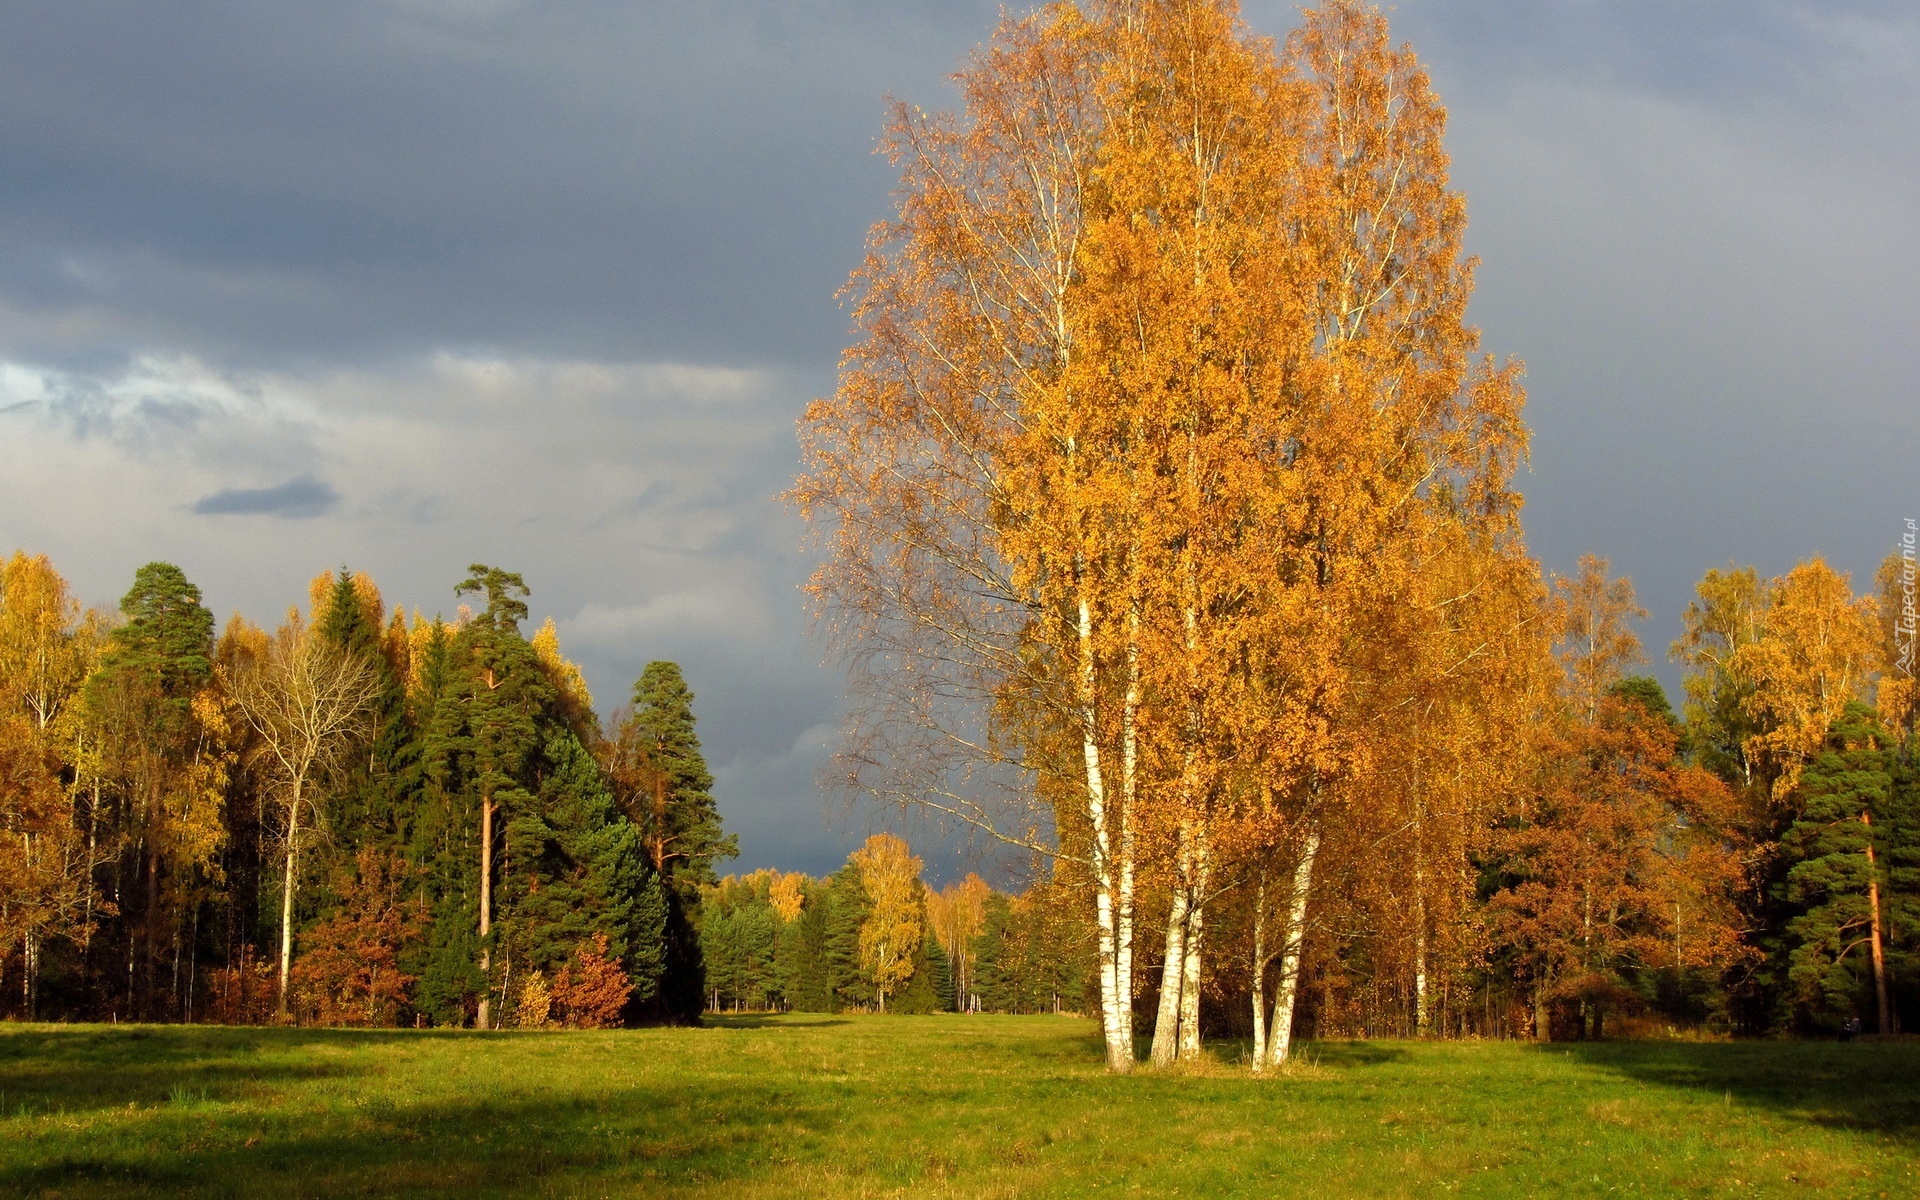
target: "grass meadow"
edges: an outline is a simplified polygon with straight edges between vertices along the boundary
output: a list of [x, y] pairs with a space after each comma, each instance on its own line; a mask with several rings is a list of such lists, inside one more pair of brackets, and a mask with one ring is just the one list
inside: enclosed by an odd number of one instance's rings
[[93, 1198], [162, 1196], [307, 1197], [810, 1197], [1831, 1195], [1920, 1196], [1920, 1044], [1617, 1042], [1545, 1047], [1506, 1043], [1312, 1043], [1286, 1076], [1256, 1081], [1232, 1064], [1240, 1047], [1215, 1046], [1216, 1063], [1186, 1072], [1106, 1076], [1092, 1023], [1065, 1017], [796, 1016], [713, 1018], [706, 1029], [477, 1033], [189, 1027], [0, 1025], [0, 1196]]

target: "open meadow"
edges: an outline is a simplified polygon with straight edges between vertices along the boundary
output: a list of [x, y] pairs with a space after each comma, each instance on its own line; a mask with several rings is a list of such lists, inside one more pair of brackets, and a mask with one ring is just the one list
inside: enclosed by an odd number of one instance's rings
[[1178, 1072], [1107, 1076], [1094, 1024], [1069, 1017], [759, 1016], [713, 1019], [702, 1029], [498, 1033], [16, 1025], [0, 1028], [0, 1196], [85, 1198], [153, 1196], [661, 1196], [684, 1197], [955, 1196], [1803, 1195], [1910, 1197], [1920, 1193], [1920, 1044], [1606, 1042], [1539, 1047], [1514, 1043], [1310, 1042], [1290, 1075], [1257, 1081], [1229, 1063], [1239, 1048], [1223, 1042], [1205, 1064]]

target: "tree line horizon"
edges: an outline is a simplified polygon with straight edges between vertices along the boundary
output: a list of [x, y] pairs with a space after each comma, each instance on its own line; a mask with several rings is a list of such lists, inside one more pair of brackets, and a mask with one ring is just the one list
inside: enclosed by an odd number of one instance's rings
[[649, 663], [626, 705], [601, 722], [579, 669], [562, 655], [551, 619], [529, 639], [522, 631], [528, 589], [518, 574], [476, 563], [454, 594], [476, 599], [450, 619], [386, 610], [372, 578], [343, 568], [314, 579], [305, 614], [295, 605], [272, 633], [235, 613], [218, 637], [198, 589], [173, 564], [144, 565], [115, 615], [81, 609], [48, 559], [17, 552], [0, 569], [0, 976], [0, 1011], [14, 1017], [343, 1025], [590, 1026], [697, 1019], [704, 990], [696, 922], [701, 888], [737, 846], [722, 828], [694, 724], [692, 693], [674, 662]]

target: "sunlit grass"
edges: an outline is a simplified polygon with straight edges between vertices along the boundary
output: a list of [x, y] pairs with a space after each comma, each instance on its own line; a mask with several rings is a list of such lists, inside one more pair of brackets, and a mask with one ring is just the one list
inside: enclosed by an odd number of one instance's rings
[[1306, 1065], [1282, 1078], [1255, 1081], [1231, 1066], [1239, 1047], [1217, 1046], [1214, 1067], [1175, 1074], [1105, 1075], [1091, 1023], [1054, 1017], [794, 1017], [721, 1019], [707, 1029], [487, 1034], [180, 1028], [0, 1026], [0, 1196], [684, 1196], [688, 1197], [1189, 1195], [1208, 1196], [1739, 1194], [1920, 1195], [1920, 1044], [1616, 1043], [1544, 1049], [1512, 1044], [1322, 1043], [1306, 1047]]

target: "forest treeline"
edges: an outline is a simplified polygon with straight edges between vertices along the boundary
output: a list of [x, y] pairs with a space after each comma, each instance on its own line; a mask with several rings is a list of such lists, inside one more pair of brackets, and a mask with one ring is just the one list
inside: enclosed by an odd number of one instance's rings
[[870, 837], [841, 870], [826, 879], [768, 870], [724, 878], [706, 889], [701, 907], [701, 942], [712, 1011], [1084, 1013], [1092, 971], [1092, 932], [1078, 894], [1042, 881], [1017, 896], [1001, 893], [973, 874], [936, 892], [921, 881], [922, 862], [901, 838], [883, 832]]
[[1601, 1036], [1628, 1020], [1760, 1030], [1892, 1029], [1917, 1020], [1912, 532], [1869, 596], [1815, 557], [1775, 580], [1738, 566], [1706, 574], [1672, 652], [1687, 676], [1681, 711], [1643, 674], [1632, 586], [1595, 557], [1566, 578], [1545, 578], [1523, 540], [1516, 477], [1529, 452], [1520, 364], [1488, 356], [1467, 316], [1477, 262], [1465, 252], [1466, 201], [1449, 183], [1445, 112], [1412, 48], [1392, 41], [1386, 14], [1357, 0], [1326, 0], [1281, 40], [1253, 36], [1227, 0], [1087, 0], [1010, 14], [956, 75], [957, 112], [896, 105], [882, 144], [899, 173], [895, 213], [875, 228], [847, 287], [855, 324], [834, 394], [811, 403], [800, 425], [804, 465], [790, 494], [822, 555], [809, 595], [851, 673], [851, 715], [836, 765], [846, 788], [1055, 864], [1049, 883], [1077, 897], [1094, 946], [1085, 1009], [1099, 1016], [1110, 1069], [1131, 1070], [1142, 1031], [1157, 1065], [1200, 1054], [1203, 1029], [1251, 1031], [1255, 1071], [1286, 1061], [1293, 1032]]
[[82, 609], [48, 559], [15, 552], [0, 576], [0, 1012], [32, 1018], [502, 1027], [696, 1019], [704, 990], [696, 923], [700, 891], [735, 844], [722, 830], [694, 726], [692, 695], [675, 663], [652, 662], [635, 685], [631, 704], [600, 723], [579, 670], [562, 655], [552, 621], [525, 637], [527, 587], [517, 574], [477, 564], [455, 594], [474, 598], [451, 620], [390, 614], [371, 578], [342, 569], [314, 579], [309, 603], [270, 632], [235, 614], [219, 635], [197, 588], [171, 563], [141, 567], [116, 614]]

